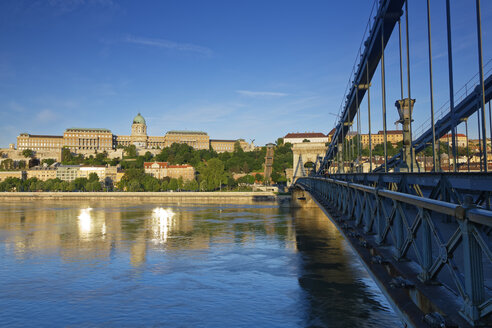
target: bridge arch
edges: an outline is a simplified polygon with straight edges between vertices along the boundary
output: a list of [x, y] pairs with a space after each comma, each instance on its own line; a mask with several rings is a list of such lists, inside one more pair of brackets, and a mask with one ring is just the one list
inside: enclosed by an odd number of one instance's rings
[[297, 178], [301, 176], [305, 176], [307, 170], [304, 169], [307, 163], [311, 162], [316, 164], [316, 171], [319, 167], [319, 163], [318, 158], [324, 156], [328, 147], [324, 143], [308, 142], [305, 143], [298, 143], [294, 144], [292, 149], [293, 153], [293, 176], [291, 180], [293, 184]]

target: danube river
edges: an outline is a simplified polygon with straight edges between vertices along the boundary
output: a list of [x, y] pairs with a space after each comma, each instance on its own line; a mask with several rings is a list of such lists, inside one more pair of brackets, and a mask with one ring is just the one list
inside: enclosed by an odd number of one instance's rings
[[0, 325], [11, 327], [217, 327], [399, 327], [400, 322], [376, 286], [334, 226], [318, 209], [291, 210], [267, 203], [211, 205], [81, 201], [62, 202], [32, 201], [0, 204]]

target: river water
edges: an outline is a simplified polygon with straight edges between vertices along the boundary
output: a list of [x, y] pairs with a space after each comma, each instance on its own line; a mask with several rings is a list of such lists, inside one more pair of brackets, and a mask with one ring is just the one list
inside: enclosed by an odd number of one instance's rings
[[110, 202], [60, 202], [36, 201], [21, 203], [0, 203], [0, 326], [17, 327], [401, 327], [400, 322], [377, 287], [336, 229], [319, 209], [292, 210], [266, 203], [252, 204], [177, 204]]

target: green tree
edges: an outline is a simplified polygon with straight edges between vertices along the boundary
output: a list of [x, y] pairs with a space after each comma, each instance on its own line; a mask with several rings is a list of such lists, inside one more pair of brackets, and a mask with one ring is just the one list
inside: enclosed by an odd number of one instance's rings
[[14, 168], [14, 162], [13, 160], [9, 158], [10, 159], [4, 159], [0, 164], [0, 170], [8, 171], [9, 170], [13, 170]]
[[88, 182], [89, 182], [87, 178], [77, 178], [71, 182], [72, 187], [72, 190], [79, 191], [87, 191], [87, 186]]
[[245, 151], [243, 150], [239, 141], [238, 139], [234, 144], [234, 153], [241, 153]]
[[88, 179], [89, 182], [97, 182], [99, 181], [99, 177], [97, 173], [93, 172], [89, 174]]
[[47, 158], [49, 159], [43, 159], [41, 162], [41, 164], [45, 164], [49, 166], [51, 166], [54, 162], [55, 164], [56, 160], [51, 158]]
[[140, 183], [139, 182], [135, 180], [131, 180], [128, 184], [128, 191], [132, 192], [136, 192], [141, 191], [143, 190]]
[[20, 160], [19, 162], [18, 160], [17, 167], [19, 169], [25, 169], [26, 167], [26, 161], [22, 160]]
[[26, 158], [30, 158], [34, 156], [34, 151], [30, 149], [26, 149], [22, 151], [22, 155]]
[[66, 165], [71, 164], [74, 158], [71, 152], [70, 153], [70, 149], [64, 147], [62, 150], [62, 157], [61, 155], [62, 160], [62, 164]]
[[128, 146], [124, 148], [124, 152], [127, 158], [133, 158], [137, 157], [137, 153], [136, 146], [132, 144], [133, 145]]
[[220, 187], [221, 184], [227, 182], [227, 176], [224, 170], [224, 164], [219, 158], [213, 158], [204, 164], [202, 164], [198, 167], [200, 183], [200, 187], [202, 187], [202, 182], [205, 181], [204, 188], [205, 186], [205, 190], [214, 190]]
[[178, 188], [178, 183], [177, 179], [173, 178], [174, 179], [171, 179], [169, 183], [168, 188], [170, 190], [176, 191]]

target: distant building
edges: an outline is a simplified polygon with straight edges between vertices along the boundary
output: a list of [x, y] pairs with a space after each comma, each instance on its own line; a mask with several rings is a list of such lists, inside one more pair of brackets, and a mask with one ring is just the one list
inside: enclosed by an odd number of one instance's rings
[[305, 141], [303, 140], [307, 140], [310, 142], [325, 143], [329, 141], [329, 140], [328, 136], [322, 133], [318, 132], [307, 132], [303, 133], [288, 133], [288, 134], [284, 136], [284, 143], [292, 143], [290, 144], [301, 143]]
[[79, 173], [80, 167], [79, 165], [60, 165], [57, 170], [56, 178], [61, 179], [59, 180], [71, 182], [79, 177]]
[[146, 122], [142, 115], [139, 112], [138, 115], [134, 117], [133, 122], [131, 128], [131, 135], [129, 136], [121, 135], [123, 136], [116, 136], [116, 146], [120, 145], [125, 147], [127, 146], [134, 145], [138, 148], [146, 149], [147, 148], [165, 148], [165, 140], [164, 136], [147, 136], [147, 127]]
[[114, 141], [113, 135], [111, 131], [107, 129], [95, 128], [70, 128], [65, 130], [63, 137], [63, 146], [67, 147], [72, 151], [84, 150], [103, 151], [108, 151], [113, 149], [113, 145]]
[[[466, 135], [457, 133], [459, 134], [456, 134], [456, 142], [458, 147], [466, 147], [467, 143], [467, 139]], [[447, 143], [452, 144], [452, 134], [447, 134], [445, 135], [438, 140], [443, 143]]]
[[158, 179], [162, 179], [166, 177], [179, 179], [181, 177], [185, 180], [193, 180], [195, 177], [195, 170], [192, 166], [187, 164], [183, 165], [171, 165], [167, 162], [144, 162], [144, 169], [145, 173], [150, 175]]
[[2, 181], [8, 178], [14, 178], [25, 179], [26, 175], [26, 172], [24, 171], [0, 171], [0, 181]]
[[[390, 142], [394, 146], [396, 146], [398, 142], [403, 141], [403, 134], [401, 130], [387, 130], [386, 133], [387, 137], [387, 141]], [[376, 133], [371, 134], [371, 140], [373, 149], [375, 145], [384, 143], [384, 133], [383, 131], [379, 131]], [[369, 134], [361, 134], [361, 143], [364, 147], [368, 147], [369, 145]]]
[[28, 179], [32, 178], [36, 178], [42, 181], [50, 180], [51, 179], [55, 179], [57, 176], [57, 168], [54, 166], [36, 166], [38, 167], [33, 167], [30, 169], [26, 171], [27, 176], [25, 177]]
[[103, 165], [92, 165], [94, 166], [86, 165], [82, 165], [79, 169], [77, 178], [87, 178], [88, 180], [90, 173], [94, 173], [98, 175], [99, 181], [104, 181], [106, 177], [106, 174], [107, 166]]
[[17, 148], [20, 150], [30, 149], [36, 151], [43, 151], [60, 150], [64, 145], [64, 139], [62, 136], [42, 135], [33, 135], [26, 133], [21, 133], [17, 138]]
[[[63, 136], [43, 135], [33, 135], [26, 133], [21, 133], [17, 138], [17, 147], [19, 151], [30, 149], [38, 154], [54, 151], [61, 153], [62, 148], [68, 148], [72, 153], [92, 154], [96, 152], [111, 151], [117, 148], [133, 145], [138, 149], [160, 149], [171, 146], [173, 143], [186, 144], [198, 150], [203, 149], [208, 149], [212, 146], [208, 134], [201, 131], [170, 131], [162, 136], [148, 136], [146, 121], [139, 112], [133, 119], [131, 127], [131, 135], [114, 135], [109, 129], [97, 128], [70, 128], [65, 130]], [[222, 140], [222, 145], [215, 145], [223, 151], [234, 151], [233, 143], [237, 140]], [[238, 139], [244, 151], [250, 151], [254, 149], [254, 145], [247, 144], [243, 139]], [[229, 144], [225, 145], [226, 141], [232, 143], [232, 148]], [[12, 145], [10, 150], [15, 151]]]
[[233, 152], [236, 142], [239, 142], [239, 145], [244, 152], [245, 150], [245, 152], [254, 150], [254, 144], [250, 144], [248, 143], [243, 139], [232, 140], [210, 139], [210, 146], [214, 151], [218, 153], [229, 152]]
[[166, 133], [165, 137], [165, 147], [169, 147], [174, 143], [182, 144], [186, 144], [198, 150], [203, 149], [209, 149], [210, 146], [208, 134], [206, 132], [196, 131], [179, 131], [173, 130], [175, 131], [170, 131]]

